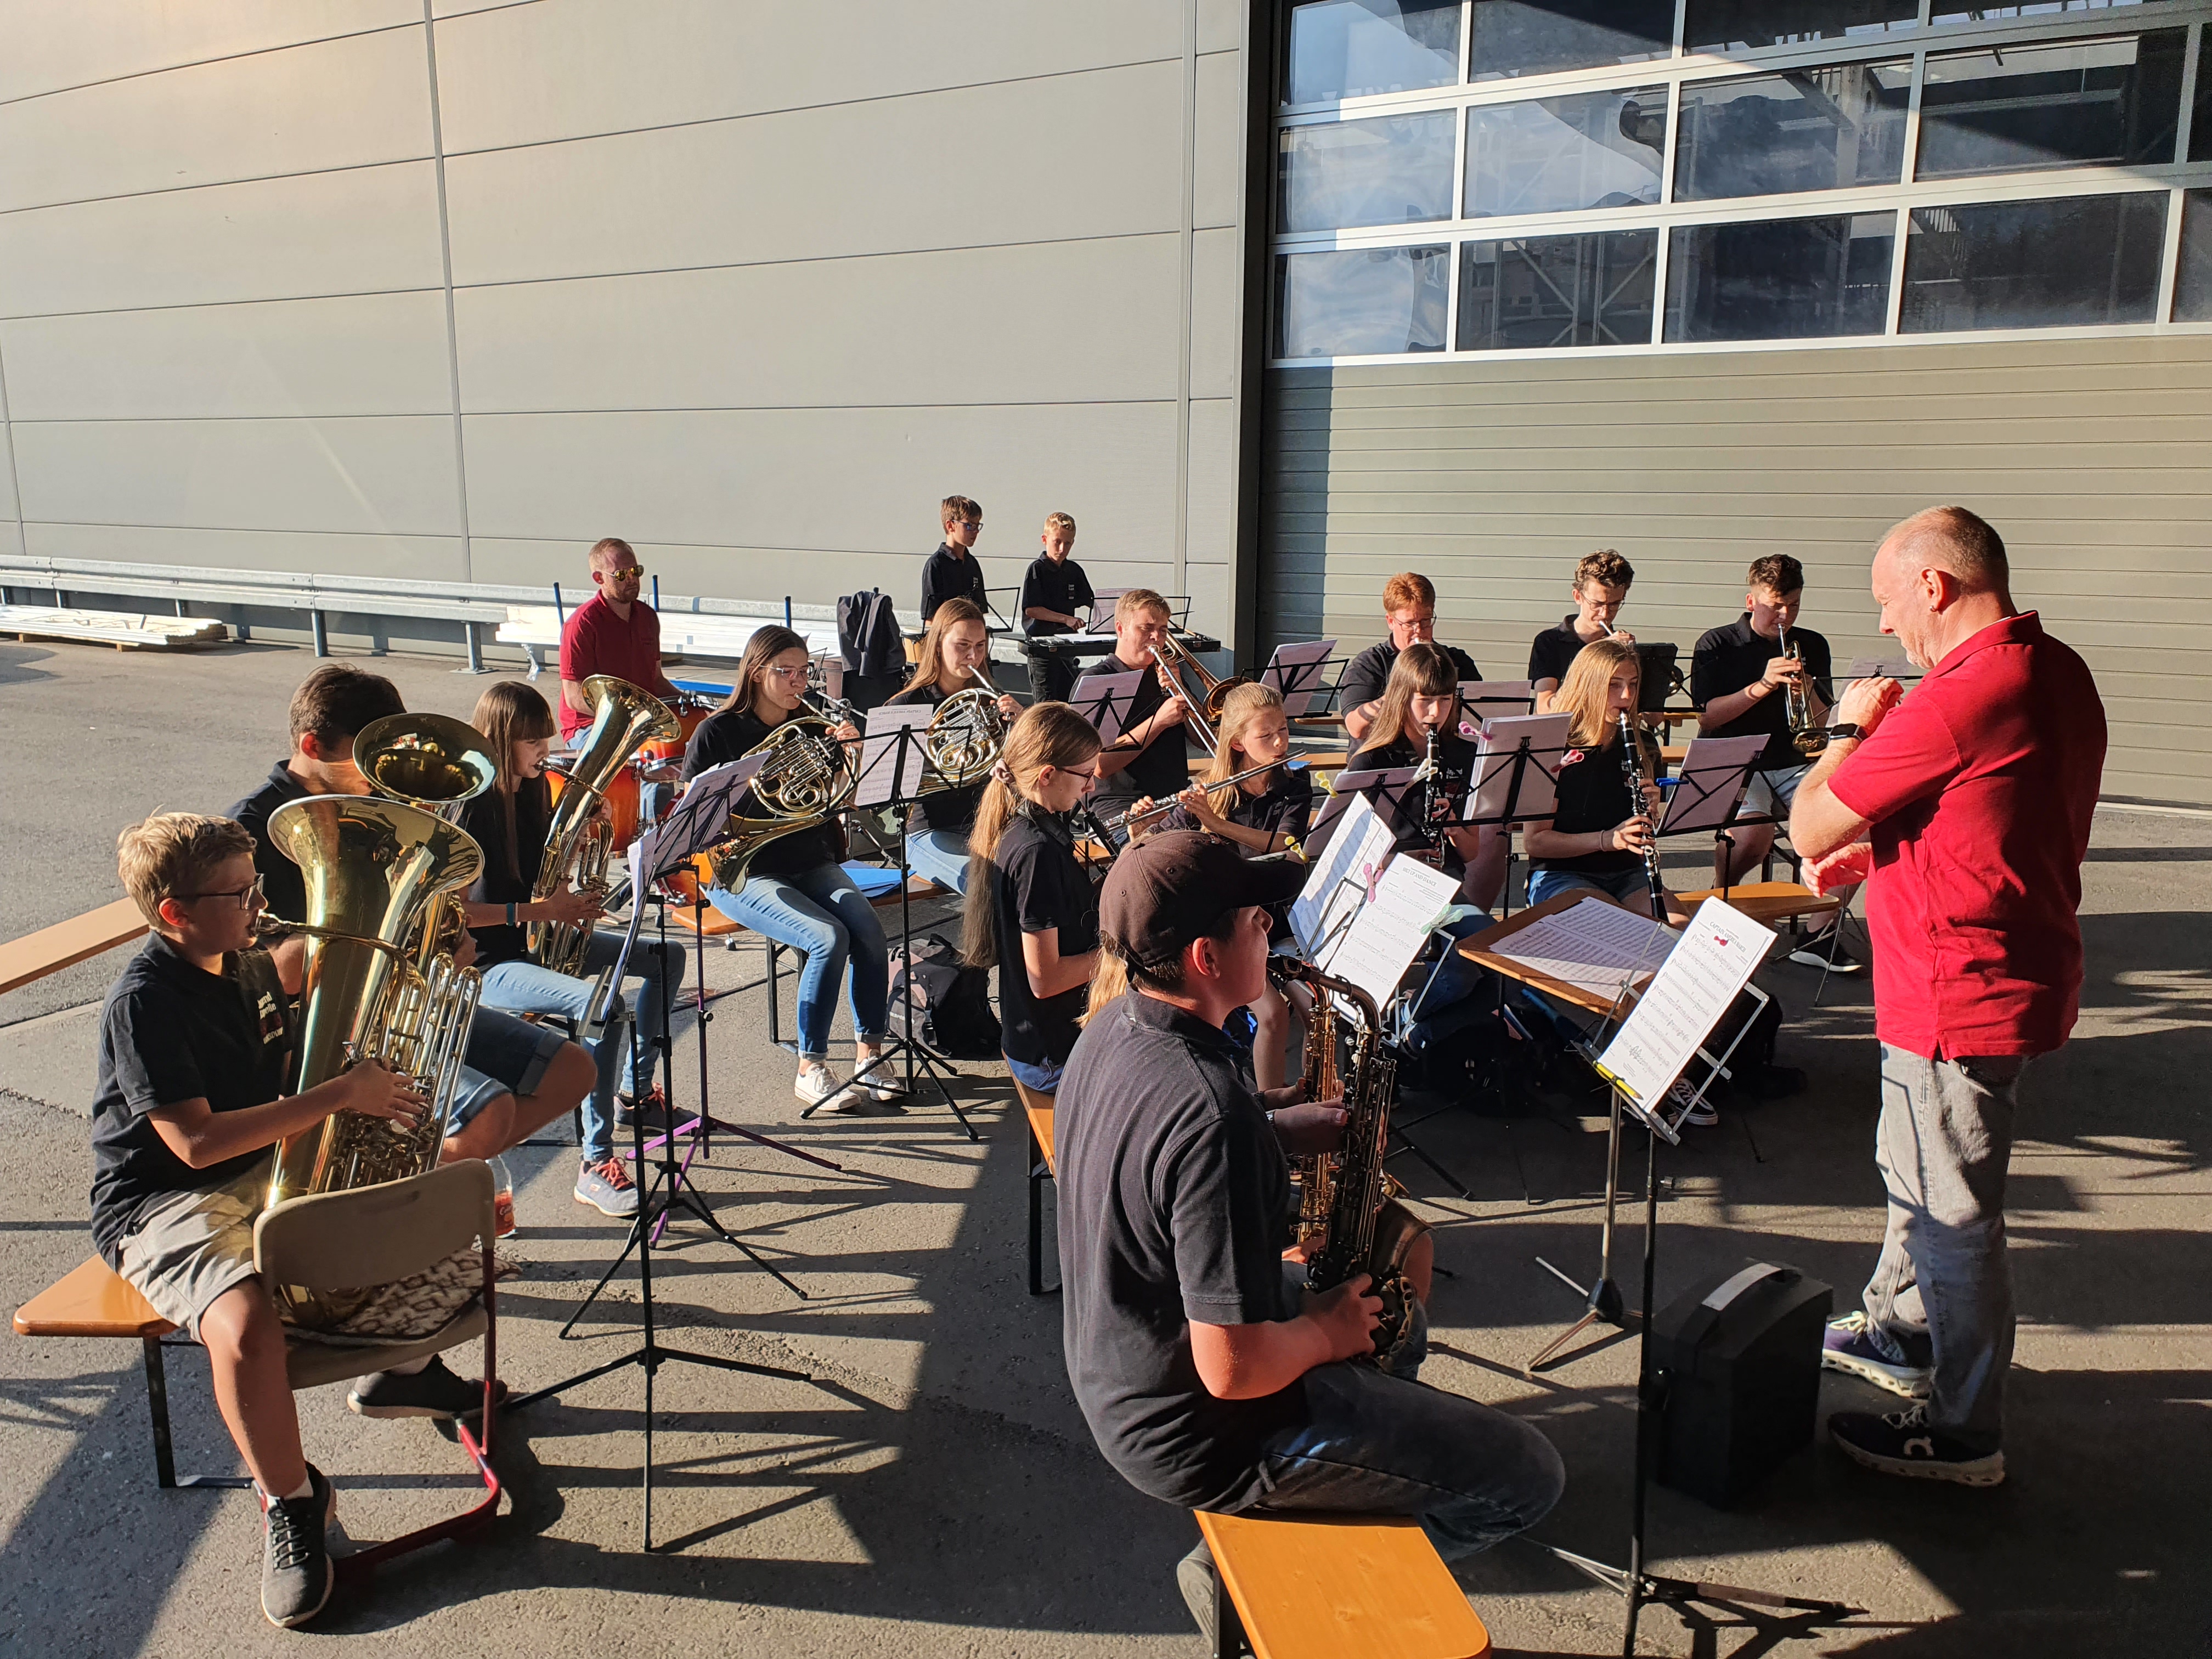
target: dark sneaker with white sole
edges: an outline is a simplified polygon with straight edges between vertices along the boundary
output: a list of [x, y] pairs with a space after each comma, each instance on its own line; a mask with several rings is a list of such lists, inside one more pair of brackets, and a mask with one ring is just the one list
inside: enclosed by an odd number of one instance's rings
[[1847, 952], [1842, 945], [1839, 928], [1832, 926], [1820, 933], [1806, 938], [1790, 951], [1788, 959], [1793, 963], [1838, 974], [1855, 974], [1863, 970], [1863, 964]]
[[[482, 1382], [461, 1378], [445, 1365], [442, 1358], [435, 1358], [415, 1373], [380, 1372], [358, 1379], [348, 1396], [348, 1407], [359, 1415], [374, 1419], [418, 1417], [442, 1419], [479, 1417], [483, 1401]], [[503, 1382], [495, 1382], [493, 1391], [495, 1407], [507, 1396], [507, 1388]]]
[[1979, 1451], [1927, 1422], [1925, 1406], [1917, 1404], [1902, 1411], [1881, 1414], [1844, 1412], [1832, 1413], [1828, 1423], [1831, 1437], [1847, 1455], [1864, 1467], [1891, 1474], [1982, 1487], [1999, 1486], [2006, 1477], [2002, 1450]]
[[308, 1465], [309, 1494], [297, 1498], [264, 1500], [264, 1556], [261, 1599], [264, 1616], [278, 1628], [295, 1628], [312, 1620], [326, 1604], [335, 1583], [335, 1568], [327, 1547], [326, 1529], [335, 1513], [335, 1494], [330, 1482], [317, 1468]]
[[1829, 1322], [1824, 1334], [1822, 1368], [1855, 1376], [1907, 1399], [1926, 1399], [1930, 1392], [1932, 1371], [1930, 1367], [1912, 1365], [1893, 1358], [1875, 1340], [1864, 1311], [1856, 1310]]

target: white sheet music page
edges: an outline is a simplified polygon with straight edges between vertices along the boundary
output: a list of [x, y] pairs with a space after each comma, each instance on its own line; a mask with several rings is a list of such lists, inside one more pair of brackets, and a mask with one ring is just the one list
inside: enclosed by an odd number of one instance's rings
[[1776, 933], [1713, 896], [1700, 906], [1662, 969], [1596, 1063], [1604, 1073], [1620, 1083], [1634, 1101], [1650, 1108], [1659, 1102], [1721, 1019], [1775, 940]]
[[1528, 966], [1553, 978], [1607, 999], [1617, 997], [1622, 989], [1659, 970], [1675, 945], [1675, 935], [1654, 920], [1594, 897], [1535, 921], [1491, 950], [1491, 953]]
[[1380, 1007], [1386, 1004], [1439, 920], [1458, 895], [1458, 881], [1417, 859], [1401, 855], [1391, 859], [1371, 890], [1371, 896], [1358, 908], [1350, 927], [1322, 967], [1324, 971], [1362, 988]]
[[1290, 915], [1293, 933], [1305, 958], [1317, 966], [1326, 965], [1316, 951], [1332, 951], [1391, 856], [1395, 837], [1364, 795], [1352, 795], [1319, 862], [1313, 866]]
[[1097, 727], [1102, 744], [1111, 744], [1127, 730], [1128, 713], [1134, 696], [1152, 669], [1147, 668], [1124, 673], [1090, 674], [1079, 681], [1071, 694], [1071, 704]]
[[885, 704], [866, 713], [866, 731], [859, 763], [860, 769], [852, 805], [866, 806], [912, 799], [921, 785], [924, 754], [918, 738], [901, 744], [897, 734], [903, 730], [927, 727], [936, 712], [935, 707], [925, 704]]

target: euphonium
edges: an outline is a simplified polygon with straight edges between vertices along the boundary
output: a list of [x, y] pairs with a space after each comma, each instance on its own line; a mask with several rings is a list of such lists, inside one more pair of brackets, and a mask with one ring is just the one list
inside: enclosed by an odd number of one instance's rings
[[[1382, 1168], [1394, 1099], [1395, 1062], [1382, 1054], [1378, 1011], [1371, 997], [1352, 983], [1326, 975], [1297, 958], [1280, 958], [1270, 965], [1285, 979], [1303, 981], [1315, 992], [1307, 1049], [1310, 1099], [1328, 1098], [1310, 1090], [1325, 1087], [1337, 1063], [1334, 997], [1350, 1004], [1354, 1024], [1341, 1093], [1347, 1117], [1339, 1152], [1317, 1155], [1301, 1195], [1299, 1237], [1305, 1249], [1308, 1288], [1322, 1293], [1365, 1273], [1371, 1280], [1368, 1293], [1382, 1301], [1372, 1359], [1388, 1358], [1401, 1349], [1412, 1334], [1415, 1301], [1404, 1268], [1413, 1245], [1428, 1226], [1395, 1199], [1395, 1187]], [[1317, 1048], [1313, 1026], [1326, 1028]], [[1317, 1078], [1313, 1072], [1318, 1060], [1324, 1068]]]
[[771, 842], [824, 823], [848, 804], [857, 785], [858, 771], [847, 750], [824, 721], [797, 715], [777, 725], [750, 754], [765, 757], [741, 799], [752, 811], [732, 814], [731, 837], [706, 854], [714, 884], [733, 894], [743, 886], [750, 861]]
[[[375, 1060], [413, 1079], [428, 1104], [413, 1130], [343, 1110], [279, 1143], [267, 1201], [379, 1183], [421, 1173], [436, 1163], [477, 1000], [478, 975], [455, 968], [451, 956], [432, 953], [420, 969], [407, 948], [446, 892], [473, 881], [482, 866], [482, 850], [464, 830], [418, 807], [372, 797], [328, 795], [288, 801], [270, 817], [269, 838], [303, 871], [307, 915], [295, 924], [306, 934], [297, 1089], [310, 1090], [362, 1060]], [[353, 1309], [344, 1299], [287, 1290], [279, 1304], [295, 1322], [313, 1327], [335, 1324]]]
[[[532, 890], [533, 902], [573, 890], [604, 890], [605, 871], [613, 852], [611, 824], [598, 810], [609, 786], [647, 741], [675, 741], [681, 734], [680, 721], [653, 695], [614, 676], [594, 675], [582, 683], [595, 714], [582, 746], [571, 760], [549, 825], [543, 860]], [[526, 931], [527, 950], [537, 964], [572, 976], [581, 972], [592, 933], [590, 925], [533, 921]]]

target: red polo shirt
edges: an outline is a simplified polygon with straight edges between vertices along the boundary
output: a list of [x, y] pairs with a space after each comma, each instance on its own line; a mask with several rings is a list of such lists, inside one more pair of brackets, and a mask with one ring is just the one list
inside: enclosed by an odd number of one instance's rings
[[[596, 594], [569, 614], [562, 634], [559, 676], [564, 680], [580, 682], [595, 674], [612, 675], [651, 692], [661, 681], [659, 629], [656, 612], [641, 600], [632, 603], [628, 621], [617, 617], [603, 596]], [[564, 739], [591, 724], [588, 717], [568, 707], [564, 698], [560, 703], [560, 728]]]
[[1930, 1058], [2033, 1054], [2056, 1049], [2066, 1040], [2077, 1015], [2083, 958], [2077, 916], [2081, 876], [2107, 740], [2104, 711], [2089, 670], [2077, 653], [2046, 635], [2034, 612], [1993, 623], [1951, 651], [1837, 769], [1829, 781], [1838, 799], [1870, 823], [1875, 868], [1868, 890], [1877, 1035], [1883, 1042]]

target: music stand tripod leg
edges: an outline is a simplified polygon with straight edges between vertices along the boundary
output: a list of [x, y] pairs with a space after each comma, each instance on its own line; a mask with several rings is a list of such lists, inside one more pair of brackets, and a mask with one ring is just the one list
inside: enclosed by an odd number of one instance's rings
[[1586, 1290], [1563, 1272], [1539, 1256], [1538, 1264], [1586, 1297], [1586, 1311], [1572, 1324], [1554, 1336], [1523, 1368], [1524, 1375], [1532, 1378], [1593, 1323], [1603, 1322], [1624, 1329], [1630, 1316], [1611, 1271], [1619, 1185], [1619, 1166], [1623, 1121], [1623, 1103], [1618, 1087], [1610, 1088], [1610, 1107], [1604, 1215], [1601, 1226], [1600, 1265], [1597, 1278]]

